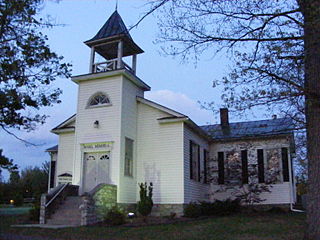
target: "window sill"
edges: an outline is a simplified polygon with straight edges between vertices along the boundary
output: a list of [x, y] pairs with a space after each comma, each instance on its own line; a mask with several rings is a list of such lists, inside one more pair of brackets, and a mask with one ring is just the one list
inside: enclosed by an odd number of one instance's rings
[[101, 104], [97, 105], [87, 106], [86, 109], [91, 109], [105, 107], [112, 106], [112, 104], [110, 103], [106, 104]]
[[190, 179], [190, 181], [200, 184], [204, 184], [205, 185], [209, 183], [204, 183], [204, 182], [193, 179]]

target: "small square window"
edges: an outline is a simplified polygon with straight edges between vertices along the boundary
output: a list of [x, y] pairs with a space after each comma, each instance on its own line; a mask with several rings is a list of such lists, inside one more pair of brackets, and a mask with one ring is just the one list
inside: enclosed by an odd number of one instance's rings
[[124, 175], [127, 176], [133, 176], [133, 143], [134, 141], [128, 138], [125, 138], [125, 158]]

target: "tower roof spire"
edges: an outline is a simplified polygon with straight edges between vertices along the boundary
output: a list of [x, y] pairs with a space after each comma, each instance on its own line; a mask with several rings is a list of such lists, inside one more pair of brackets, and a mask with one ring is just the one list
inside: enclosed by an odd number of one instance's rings
[[90, 47], [96, 47], [96, 50], [99, 54], [108, 59], [116, 57], [116, 52], [113, 52], [112, 49], [107, 49], [96, 46], [98, 45], [100, 46], [101, 44], [111, 42], [115, 40], [122, 40], [124, 43], [124, 49], [123, 56], [127, 56], [135, 54], [143, 53], [143, 51], [133, 40], [121, 17], [116, 9], [106, 22], [101, 28], [95, 36], [89, 40], [83, 42]]

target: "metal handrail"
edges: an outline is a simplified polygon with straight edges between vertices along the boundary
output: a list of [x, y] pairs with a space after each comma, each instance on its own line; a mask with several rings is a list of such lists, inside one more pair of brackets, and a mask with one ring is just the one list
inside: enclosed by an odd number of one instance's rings
[[67, 184], [64, 184], [58, 192], [50, 199], [48, 203], [45, 204], [46, 209], [59, 195], [69, 184], [70, 183], [65, 183]]

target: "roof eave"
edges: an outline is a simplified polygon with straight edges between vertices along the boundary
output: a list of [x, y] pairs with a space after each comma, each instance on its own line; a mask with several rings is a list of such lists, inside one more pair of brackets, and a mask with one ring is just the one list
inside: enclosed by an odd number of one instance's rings
[[229, 138], [217, 138], [211, 137], [212, 141], [212, 143], [227, 142], [233, 142], [245, 140], [256, 140], [263, 139], [278, 138], [289, 137], [291, 138], [293, 136], [292, 133], [278, 133], [276, 134], [263, 135], [251, 136], [245, 136]]
[[177, 117], [187, 117], [187, 116], [183, 114], [171, 109], [159, 104], [147, 99], [138, 96], [136, 97], [137, 101], [152, 107], [169, 114], [174, 116]]
[[[105, 43], [108, 44], [108, 42], [112, 42], [117, 40], [124, 39], [122, 38], [127, 36], [124, 34], [120, 34], [113, 36], [104, 38], [93, 40], [91, 39], [84, 42], [87, 46], [91, 48], [92, 47], [101, 43], [101, 44]], [[136, 54], [140, 54], [145, 52], [132, 40], [134, 39], [127, 38], [126, 41], [129, 41], [132, 46], [136, 51]]]
[[67, 128], [57, 129], [52, 129], [50, 132], [57, 134], [64, 133], [68, 133], [73, 132], [75, 131], [75, 127], [71, 127]]
[[96, 79], [101, 79], [103, 78], [115, 76], [123, 74], [124, 75], [128, 78], [136, 85], [140, 87], [145, 91], [150, 91], [151, 89], [151, 87], [144, 82], [139, 78], [128, 71], [129, 70], [123, 69], [118, 69], [120, 70], [108, 71], [107, 72], [91, 73], [82, 75], [74, 76], [70, 79], [77, 84], [82, 81], [86, 81]]
[[172, 123], [181, 122], [187, 121], [190, 118], [186, 117], [176, 117], [174, 118], [161, 118], [157, 119], [160, 124]]
[[188, 126], [199, 134], [203, 137], [210, 143], [212, 142], [212, 137], [209, 135], [199, 126], [189, 118], [185, 122]]
[[51, 130], [51, 131], [56, 130], [62, 128], [72, 122], [75, 121], [76, 117], [76, 114], [73, 114], [73, 115], [58, 125]]

